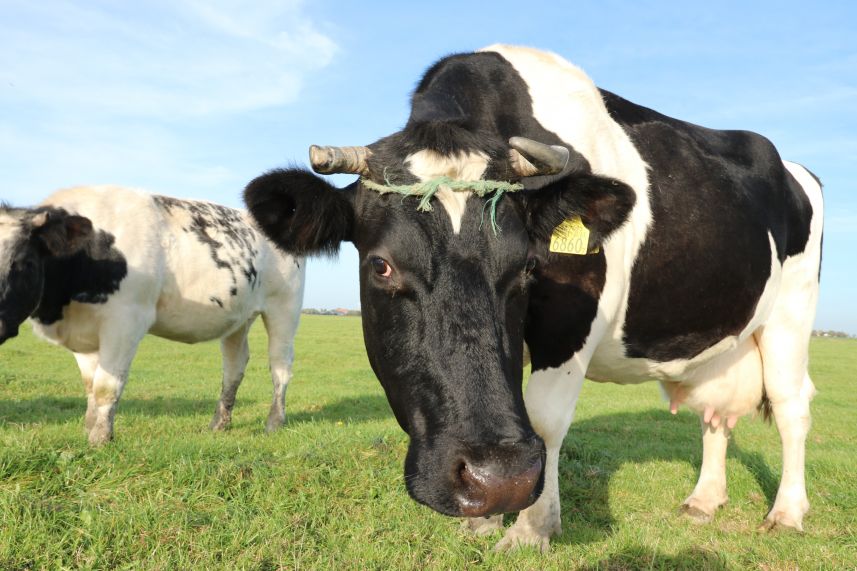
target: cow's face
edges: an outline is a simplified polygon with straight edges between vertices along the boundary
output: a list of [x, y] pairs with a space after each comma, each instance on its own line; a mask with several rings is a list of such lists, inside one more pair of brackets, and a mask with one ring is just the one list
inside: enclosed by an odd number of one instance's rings
[[634, 199], [626, 185], [588, 175], [563, 179], [549, 188], [527, 194], [507, 194], [497, 204], [495, 234], [484, 197], [437, 194], [431, 212], [417, 211], [417, 198], [376, 192], [358, 181], [341, 192], [307, 171], [289, 170], [271, 172], [251, 182], [244, 196], [251, 212], [266, 234], [283, 249], [298, 254], [335, 251], [342, 239], [353, 241], [360, 255], [360, 284], [365, 344], [373, 370], [381, 381], [397, 420], [411, 438], [405, 465], [405, 482], [412, 497], [444, 514], [470, 517], [523, 509], [535, 501], [542, 489], [545, 455], [544, 443], [532, 430], [522, 398], [522, 349], [529, 290], [538, 261], [533, 254], [562, 220], [577, 213], [587, 217], [595, 235], [605, 236], [623, 222]]
[[92, 233], [91, 223], [87, 218], [71, 215], [61, 209], [41, 208], [32, 210], [5, 208], [0, 208], [0, 344], [17, 335], [19, 327], [38, 307], [44, 286], [44, 259], [50, 256], [68, 256], [79, 250]]

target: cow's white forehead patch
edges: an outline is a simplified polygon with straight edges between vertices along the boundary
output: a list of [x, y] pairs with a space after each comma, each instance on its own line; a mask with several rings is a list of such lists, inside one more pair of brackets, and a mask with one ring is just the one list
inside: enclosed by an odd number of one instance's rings
[[13, 253], [12, 250], [15, 243], [19, 240], [22, 229], [20, 218], [15, 216], [4, 210], [0, 210], [0, 271], [7, 270]]
[[[408, 156], [404, 161], [411, 173], [422, 181], [444, 176], [457, 180], [470, 180], [475, 181], [481, 179], [488, 165], [488, 157], [483, 153], [464, 153], [452, 156], [445, 155], [429, 150], [423, 150]], [[442, 186], [435, 196], [444, 207], [451, 220], [453, 230], [456, 235], [460, 232], [461, 222], [465, 209], [467, 200], [471, 193], [464, 191], [454, 191]]]

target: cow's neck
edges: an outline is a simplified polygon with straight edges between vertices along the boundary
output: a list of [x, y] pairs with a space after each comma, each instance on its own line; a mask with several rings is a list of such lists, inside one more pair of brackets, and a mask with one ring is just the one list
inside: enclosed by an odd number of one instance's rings
[[63, 308], [73, 301], [94, 304], [105, 303], [110, 295], [118, 290], [121, 282], [127, 274], [127, 263], [120, 251], [113, 247], [114, 237], [108, 233], [99, 230], [84, 249], [71, 256], [47, 258], [44, 262], [45, 284], [39, 305], [32, 317], [43, 324], [51, 324], [63, 318]]

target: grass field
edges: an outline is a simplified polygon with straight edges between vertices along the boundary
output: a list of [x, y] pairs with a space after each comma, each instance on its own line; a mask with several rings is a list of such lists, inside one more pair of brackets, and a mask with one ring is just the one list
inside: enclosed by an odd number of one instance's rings
[[238, 397], [231, 431], [214, 434], [206, 429], [219, 394], [219, 352], [216, 344], [187, 346], [147, 337], [137, 358], [116, 419], [116, 441], [100, 449], [89, 449], [83, 433], [84, 391], [71, 354], [35, 339], [28, 329], [0, 349], [0, 569], [208, 569], [459, 569], [468, 566], [503, 569], [857, 569], [857, 340], [813, 339], [811, 371], [819, 393], [813, 404], [814, 423], [808, 443], [807, 478], [812, 510], [805, 520], [805, 534], [756, 532], [775, 496], [780, 472], [780, 444], [775, 428], [758, 421], [740, 421], [730, 448], [728, 463], [730, 501], [709, 526], [696, 526], [679, 516], [676, 509], [693, 488], [701, 459], [698, 419], [686, 411], [671, 417], [655, 383], [632, 388], [587, 383], [561, 457], [563, 532], [546, 556], [529, 549], [505, 555], [490, 551], [500, 535], [480, 539], [460, 533], [458, 521], [437, 514], [409, 500], [402, 481], [402, 464], [407, 444], [367, 363], [358, 318], [304, 316], [298, 337], [295, 375], [287, 397], [288, 423], [272, 436], [263, 432], [271, 391], [264, 351], [264, 330], [257, 325], [251, 337], [253, 356]]

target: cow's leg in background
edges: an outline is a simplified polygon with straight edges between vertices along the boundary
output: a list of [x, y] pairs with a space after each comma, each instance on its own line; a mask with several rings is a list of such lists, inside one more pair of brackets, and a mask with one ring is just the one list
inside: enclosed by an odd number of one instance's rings
[[273, 394], [271, 407], [266, 423], [266, 432], [273, 432], [285, 424], [285, 398], [288, 385], [292, 375], [292, 366], [294, 355], [294, 338], [299, 324], [300, 312], [293, 309], [293, 304], [302, 304], [302, 294], [279, 304], [275, 299], [271, 304], [271, 308], [261, 315], [268, 334], [268, 357], [273, 386]]
[[222, 368], [222, 389], [220, 398], [210, 425], [211, 430], [224, 430], [231, 424], [232, 412], [234, 405], [237, 391], [243, 378], [250, 355], [248, 340], [248, 333], [254, 319], [252, 319], [221, 340]]
[[535, 432], [544, 439], [546, 447], [546, 458], [544, 488], [539, 498], [533, 505], [519, 513], [517, 520], [494, 549], [501, 551], [521, 545], [534, 545], [544, 552], [548, 550], [550, 536], [561, 533], [560, 504], [558, 481], [558, 465], [560, 448], [573, 418], [579, 394], [582, 387], [586, 365], [578, 355], [562, 367], [532, 372], [524, 397], [528, 415]]
[[688, 374], [683, 383], [661, 383], [670, 398], [671, 408], [686, 403], [702, 417], [703, 458], [698, 481], [693, 491], [681, 506], [682, 511], [696, 523], [706, 523], [712, 520], [717, 509], [727, 502], [726, 458], [728, 443], [733, 428], [740, 417], [754, 414], [763, 396], [763, 369], [761, 357], [755, 338], [751, 335], [734, 348], [698, 367]]
[[726, 418], [715, 427], [711, 422], [707, 423], [701, 419], [703, 439], [703, 458], [698, 481], [692, 493], [683, 503], [681, 507], [682, 511], [696, 523], [707, 523], [711, 521], [716, 510], [728, 501], [726, 475], [726, 458], [728, 442], [731, 430], [726, 424]]
[[113, 439], [113, 427], [116, 408], [127, 380], [131, 364], [140, 342], [155, 319], [154, 306], [134, 313], [129, 311], [103, 326], [99, 334], [99, 353], [98, 364], [93, 379], [93, 393], [95, 408], [95, 419], [89, 434], [89, 443], [93, 445], [103, 444]]
[[73, 353], [79, 368], [83, 382], [87, 399], [87, 408], [85, 418], [85, 427], [87, 436], [95, 423], [96, 411], [95, 400], [93, 390], [93, 381], [98, 365], [98, 353]]
[[464, 519], [461, 526], [462, 530], [472, 533], [478, 536], [488, 535], [498, 530], [503, 530], [503, 514], [497, 514], [485, 517], [467, 518]]

